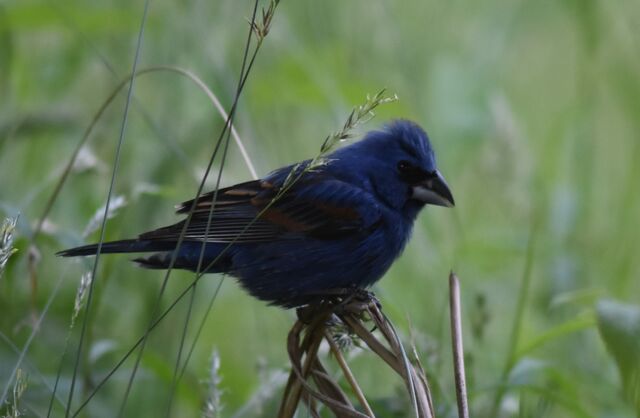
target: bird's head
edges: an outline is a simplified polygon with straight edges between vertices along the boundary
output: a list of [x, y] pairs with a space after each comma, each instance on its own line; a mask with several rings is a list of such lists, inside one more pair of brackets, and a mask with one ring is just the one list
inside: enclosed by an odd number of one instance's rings
[[409, 216], [415, 216], [421, 207], [427, 204], [450, 207], [454, 207], [454, 199], [446, 182], [437, 168], [434, 152], [426, 132], [415, 123], [405, 120], [396, 120], [385, 126], [382, 130], [369, 132], [362, 140], [340, 150], [335, 154], [345, 159], [369, 184], [375, 194], [390, 206], [402, 210]]

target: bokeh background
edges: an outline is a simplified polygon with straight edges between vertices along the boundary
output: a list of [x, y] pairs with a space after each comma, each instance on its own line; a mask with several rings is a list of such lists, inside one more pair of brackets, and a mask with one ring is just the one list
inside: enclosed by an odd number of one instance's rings
[[[407, 342], [414, 341], [431, 379], [439, 417], [456, 415], [447, 315], [448, 273], [453, 269], [461, 277], [467, 371], [473, 416], [628, 417], [640, 414], [638, 366], [640, 349], [640, 192], [640, 2], [583, 0], [541, 1], [282, 1], [240, 100], [236, 126], [259, 173], [315, 155], [326, 135], [340, 127], [353, 106], [385, 87], [400, 100], [383, 106], [360, 133], [398, 116], [415, 120], [431, 134], [440, 166], [456, 197], [456, 209], [429, 208], [420, 216], [407, 251], [374, 289]], [[0, 217], [20, 216], [15, 233], [16, 252], [0, 279], [0, 388], [10, 396], [0, 411], [10, 414], [15, 379], [9, 380], [16, 364], [28, 377], [17, 407], [27, 416], [45, 416], [56, 375], [61, 377], [52, 416], [63, 416], [84, 312], [71, 322], [79, 280], [91, 267], [91, 260], [57, 259], [55, 251], [99, 239], [94, 218], [105, 203], [126, 96], [123, 90], [98, 121], [31, 249], [33, 229], [86, 127], [116, 86], [130, 71], [144, 6], [142, 1], [12, 0], [0, 3]], [[130, 416], [201, 416], [210, 397], [211, 353], [218, 352], [221, 417], [273, 417], [287, 369], [285, 339], [295, 315], [251, 299], [230, 279], [225, 280], [167, 413], [167, 401], [188, 305], [187, 297], [150, 335], [125, 413]], [[175, 221], [173, 205], [194, 195], [223, 122], [202, 91], [177, 74], [160, 72], [141, 76], [136, 81], [114, 193], [125, 200], [107, 225], [106, 239], [126, 237]], [[252, 1], [157, 0], [150, 3], [138, 68], [167, 64], [186, 68], [201, 77], [228, 110], [233, 99], [252, 7]], [[126, 256], [101, 257], [75, 394], [73, 411], [145, 330], [154, 309], [164, 274], [137, 268]], [[380, 417], [410, 416], [402, 383], [364, 351], [354, 351], [352, 365]], [[133, 362], [129, 360], [115, 373], [83, 412], [84, 416], [116, 416]], [[199, 283], [186, 341], [189, 348], [221, 277], [211, 275]], [[231, 146], [222, 179], [223, 186], [251, 177], [235, 145]], [[174, 271], [160, 306], [167, 307], [192, 279], [192, 274]]]

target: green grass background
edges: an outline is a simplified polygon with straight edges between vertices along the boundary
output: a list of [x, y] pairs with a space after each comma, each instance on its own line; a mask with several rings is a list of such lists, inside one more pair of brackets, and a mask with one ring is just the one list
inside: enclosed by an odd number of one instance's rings
[[[504, 390], [499, 416], [592, 417], [626, 417], [638, 414], [598, 331], [595, 312], [598, 301], [610, 298], [631, 305], [640, 303], [640, 136], [640, 2], [579, 0], [548, 1], [323, 1], [283, 0], [240, 101], [236, 125], [260, 174], [316, 154], [324, 137], [341, 126], [352, 107], [385, 86], [401, 100], [384, 106], [361, 133], [397, 116], [417, 121], [431, 134], [440, 166], [456, 197], [456, 209], [427, 208], [418, 219], [411, 244], [374, 290], [408, 342], [410, 326], [435, 388], [438, 417], [456, 415], [446, 310], [449, 270], [461, 276], [467, 368], [473, 417], [489, 416], [497, 391]], [[45, 416], [51, 387], [63, 352], [78, 283], [91, 262], [55, 258], [54, 252], [98, 238], [97, 232], [83, 240], [83, 228], [105, 201], [126, 95], [122, 92], [96, 125], [88, 146], [87, 166], [75, 169], [47, 219], [46, 231], [38, 239], [37, 292], [33, 291], [27, 262], [32, 229], [74, 148], [99, 107], [130, 69], [144, 4], [130, 1], [19, 0], [0, 2], [0, 216], [20, 215], [15, 254], [0, 281], [0, 331], [21, 350], [59, 279], [62, 283], [20, 367], [30, 376], [19, 406], [27, 416]], [[172, 205], [193, 196], [223, 122], [200, 89], [176, 74], [156, 73], [137, 78], [115, 190], [129, 202], [107, 225], [107, 239], [118, 239], [176, 221]], [[295, 315], [250, 299], [230, 278], [224, 283], [176, 395], [171, 416], [200, 416], [207, 393], [208, 362], [214, 347], [220, 352], [224, 418], [244, 407], [243, 416], [273, 416], [281, 388], [268, 379], [286, 370], [285, 337]], [[197, 73], [229, 109], [235, 89], [251, 10], [251, 1], [151, 1], [139, 67], [173, 64]], [[143, 332], [153, 311], [163, 274], [136, 268], [125, 255], [101, 258], [75, 400], [77, 404]], [[182, 303], [150, 336], [126, 411], [126, 416], [164, 416], [187, 303]], [[353, 358], [354, 370], [381, 416], [409, 416], [401, 382], [365, 352]], [[128, 361], [91, 402], [84, 416], [115, 416], [133, 363]], [[211, 275], [199, 284], [187, 340], [190, 344], [220, 277]], [[222, 178], [223, 186], [248, 179], [250, 174], [233, 145]], [[66, 401], [80, 326], [71, 330], [70, 350], [62, 365], [60, 399]], [[0, 342], [0, 383], [4, 389], [18, 356], [6, 342]], [[161, 305], [165, 308], [191, 280], [191, 273], [174, 272]], [[530, 241], [533, 245], [528, 290], [518, 304]], [[523, 310], [517, 341], [511, 342], [511, 332], [519, 305]], [[263, 391], [267, 399], [254, 409], [250, 399]], [[511, 351], [515, 353], [505, 381], [502, 377]], [[63, 416], [62, 407], [56, 403], [53, 416]], [[640, 337], [631, 317], [631, 334]]]

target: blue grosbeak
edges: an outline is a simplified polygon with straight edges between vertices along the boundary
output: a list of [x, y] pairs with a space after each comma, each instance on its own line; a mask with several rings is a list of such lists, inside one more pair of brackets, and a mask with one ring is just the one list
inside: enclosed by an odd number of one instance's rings
[[[445, 180], [437, 169], [434, 153], [427, 135], [416, 123], [397, 119], [381, 130], [369, 132], [362, 140], [341, 148], [329, 155], [325, 164], [308, 171], [303, 170], [309, 161], [276, 170], [263, 179], [242, 183], [200, 196], [197, 200], [184, 202], [178, 207], [177, 214], [187, 214], [195, 203], [195, 208], [180, 247], [175, 249], [186, 221], [141, 234], [138, 238], [103, 243], [101, 253], [153, 253], [136, 260], [142, 267], [167, 270], [176, 251], [174, 268], [197, 271], [203, 244], [204, 256], [199, 268], [209, 273], [225, 273], [236, 277], [244, 288], [255, 297], [283, 307], [295, 307], [309, 302], [312, 298], [345, 289], [364, 289], [380, 279], [402, 251], [409, 238], [416, 215], [426, 204], [453, 207], [454, 200]], [[63, 256], [95, 255], [98, 246], [93, 244], [59, 252]], [[274, 200], [292, 170], [299, 170], [303, 175]]]

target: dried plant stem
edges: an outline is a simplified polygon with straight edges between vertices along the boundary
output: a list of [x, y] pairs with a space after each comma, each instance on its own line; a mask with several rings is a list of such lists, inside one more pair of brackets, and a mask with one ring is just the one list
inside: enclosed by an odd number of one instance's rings
[[456, 394], [459, 418], [469, 418], [468, 402], [467, 397], [462, 333], [460, 299], [460, 287], [458, 278], [452, 271], [449, 276], [450, 296], [450, 307], [451, 329], [452, 347], [454, 366], [454, 373], [456, 388]]
[[417, 353], [416, 347], [412, 344], [412, 349], [417, 370], [417, 374], [420, 381], [426, 388], [427, 401], [428, 403], [430, 412], [433, 414], [434, 409], [433, 404], [433, 400], [431, 390], [428, 381], [426, 373]]
[[[371, 418], [375, 415], [354, 375], [334, 338], [334, 333], [341, 333], [346, 328], [350, 334], [358, 337], [405, 381], [411, 400], [415, 418], [430, 418], [434, 416], [430, 401], [431, 397], [426, 380], [421, 374], [421, 369], [417, 369], [409, 360], [393, 326], [379, 308], [379, 303], [371, 294], [356, 293], [351, 295], [323, 299], [318, 303], [309, 305], [298, 310], [299, 319], [294, 325], [289, 335], [288, 348], [292, 369], [283, 397], [278, 418], [292, 418], [301, 400], [304, 400], [311, 416], [316, 416], [316, 404], [313, 400], [319, 401], [329, 408], [339, 418]], [[357, 411], [339, 386], [326, 372], [317, 356], [317, 350], [322, 339], [326, 339], [330, 348], [353, 392], [365, 412]], [[364, 322], [373, 322], [373, 329], [383, 337], [384, 343], [370, 331], [371, 325], [365, 326]], [[310, 376], [315, 383], [315, 388], [307, 381]], [[305, 332], [305, 339], [300, 343], [300, 335]]]
[[[306, 379], [312, 366], [316, 359], [316, 355], [322, 340], [322, 334], [308, 333], [305, 338], [301, 346], [306, 355], [304, 364], [300, 368], [300, 364], [293, 364], [292, 372], [289, 378], [285, 391], [285, 395], [278, 414], [279, 418], [291, 418], [295, 413], [302, 391], [302, 381]], [[296, 353], [292, 353], [292, 347], [298, 347], [297, 340], [303, 328], [303, 324], [298, 320], [289, 335], [289, 351], [291, 356]]]
[[[328, 373], [317, 357], [318, 349], [323, 338], [326, 325], [324, 320], [320, 322], [315, 321], [314, 325], [308, 325], [299, 320], [290, 332], [288, 348], [292, 369], [285, 391], [278, 416], [280, 418], [289, 418], [293, 417], [299, 404], [302, 399], [312, 415], [315, 416], [315, 400], [319, 400], [329, 408], [339, 418], [371, 418], [355, 409], [344, 392]], [[299, 344], [299, 336], [306, 327], [307, 331], [303, 344]], [[308, 376], [313, 379], [318, 390], [314, 389], [307, 380]], [[305, 364], [301, 367], [301, 358], [305, 354]], [[306, 365], [310, 365], [309, 369], [305, 370]]]
[[373, 351], [389, 365], [397, 373], [403, 375], [404, 373], [404, 369], [400, 367], [395, 360], [393, 353], [388, 349], [376, 338], [371, 334], [367, 328], [363, 326], [361, 322], [348, 316], [346, 317], [341, 317], [358, 337], [362, 339], [372, 351]]
[[313, 378], [321, 393], [325, 394], [331, 398], [336, 400], [340, 403], [350, 408], [354, 408], [348, 397], [336, 382], [332, 379], [322, 363], [318, 359], [314, 364]]
[[357, 382], [340, 349], [337, 345], [332, 337], [326, 329], [325, 331], [325, 338], [329, 345], [331, 350], [343, 373], [347, 381], [350, 385], [359, 401], [369, 416], [375, 418], [375, 415], [368, 402], [365, 396]]
[[387, 340], [396, 356], [401, 362], [404, 372], [403, 376], [409, 393], [410, 394], [415, 416], [431, 418], [433, 413], [429, 399], [432, 397], [427, 393], [428, 387], [418, 388], [415, 383], [422, 383], [418, 376], [416, 368], [410, 363], [400, 339], [397, 333], [391, 323], [382, 312], [377, 304], [373, 304], [368, 308], [370, 315], [374, 315], [377, 324]]

